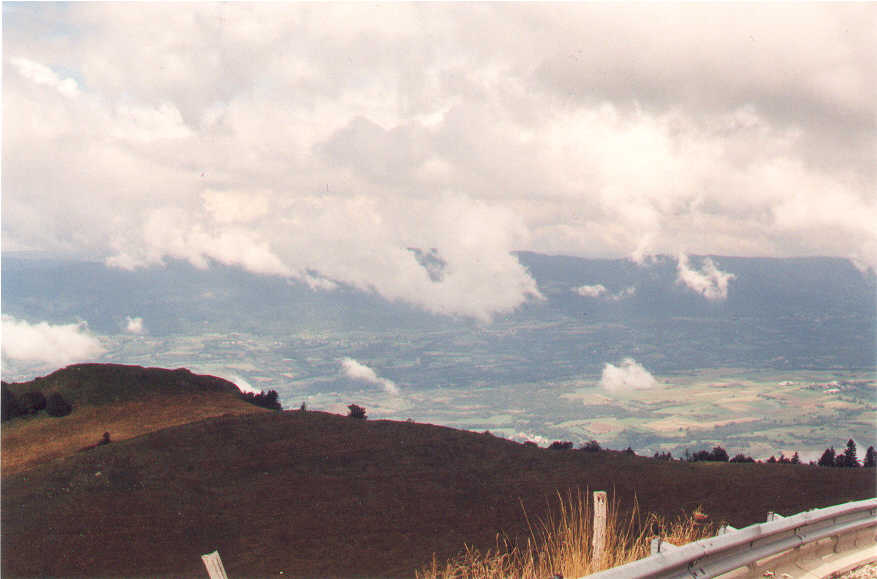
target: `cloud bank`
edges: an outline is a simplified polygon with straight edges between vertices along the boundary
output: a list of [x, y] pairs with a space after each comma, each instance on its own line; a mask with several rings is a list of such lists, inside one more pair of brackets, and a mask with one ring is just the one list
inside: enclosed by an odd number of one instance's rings
[[[531, 276], [513, 255], [514, 250], [647, 261], [649, 255], [841, 256], [865, 267], [877, 267], [877, 198], [873, 194], [877, 124], [869, 89], [876, 84], [877, 7], [869, 4], [472, 4], [464, 3], [318, 4], [7, 3], [3, 5], [3, 247], [94, 259], [131, 270], [182, 258], [201, 268], [217, 262], [308, 284], [319, 292], [342, 284], [439, 314], [487, 320], [542, 297]], [[680, 277], [710, 299], [722, 293], [720, 280], [705, 269], [706, 286], [685, 272]]]
[[381, 386], [388, 394], [398, 395], [400, 392], [398, 386], [391, 380], [385, 378], [379, 377], [373, 369], [351, 358], [348, 357], [341, 360], [341, 364], [344, 374], [349, 378]]
[[701, 270], [690, 268], [688, 257], [683, 254], [678, 257], [677, 270], [677, 283], [682, 284], [711, 301], [721, 301], [727, 299], [729, 282], [735, 278], [734, 274], [721, 271], [710, 258], [704, 258]]
[[53, 325], [43, 322], [32, 324], [9, 315], [2, 314], [2, 356], [7, 359], [26, 362], [34, 362], [56, 367], [97, 360], [106, 351], [100, 340], [89, 332], [85, 322], [75, 324]]
[[616, 366], [610, 363], [606, 363], [601, 376], [600, 385], [607, 390], [617, 392], [654, 388], [659, 384], [652, 374], [632, 358], [629, 357], [622, 360], [620, 366]]

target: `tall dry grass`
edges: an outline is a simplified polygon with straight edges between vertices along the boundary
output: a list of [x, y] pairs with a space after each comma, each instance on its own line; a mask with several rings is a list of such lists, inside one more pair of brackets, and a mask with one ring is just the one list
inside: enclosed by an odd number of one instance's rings
[[649, 555], [652, 536], [660, 535], [665, 541], [678, 545], [715, 535], [714, 523], [701, 521], [695, 514], [681, 514], [670, 521], [654, 514], [642, 515], [635, 501], [630, 510], [624, 511], [614, 497], [608, 504], [605, 546], [602, 556], [597, 559], [592, 558], [591, 541], [593, 530], [592, 502], [587, 494], [577, 491], [563, 496], [558, 492], [556, 506], [549, 510], [549, 514], [535, 523], [528, 522], [530, 533], [525, 545], [515, 544], [505, 535], [498, 536], [496, 548], [483, 552], [469, 546], [456, 558], [441, 564], [434, 558], [431, 564], [416, 573], [417, 579], [480, 579], [529, 578], [546, 579], [557, 576], [568, 578], [579, 577], [637, 560]]

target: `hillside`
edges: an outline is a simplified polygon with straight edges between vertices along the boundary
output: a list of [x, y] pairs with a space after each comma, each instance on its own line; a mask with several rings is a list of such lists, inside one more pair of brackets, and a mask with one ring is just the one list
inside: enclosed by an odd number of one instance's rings
[[527, 535], [523, 508], [532, 521], [544, 514], [554, 492], [569, 489], [612, 489], [626, 506], [637, 498], [642, 510], [671, 515], [700, 506], [715, 519], [741, 526], [762, 520], [768, 510], [786, 514], [875, 495], [873, 469], [832, 469], [793, 465], [662, 462], [621, 453], [550, 450], [526, 446], [484, 434], [408, 422], [359, 420], [318, 412], [293, 411], [217, 417], [166, 429], [55, 460], [3, 478], [2, 515], [3, 576], [205, 576], [199, 555], [218, 548], [230, 576], [396, 576], [409, 576], [435, 554], [441, 560], [458, 552], [466, 543], [490, 549], [501, 530], [513, 536]]
[[240, 390], [232, 383], [217, 377], [197, 375], [185, 369], [170, 370], [111, 364], [80, 364], [66, 367], [47, 376], [20, 383], [3, 384], [16, 396], [31, 391], [40, 391], [45, 395], [58, 391], [73, 407], [73, 413], [56, 419], [43, 413], [4, 422], [2, 432], [2, 466], [4, 475], [15, 473], [48, 461], [72, 454], [100, 440], [104, 432], [109, 432], [113, 441], [121, 441], [162, 429], [225, 414], [259, 413], [268, 411], [240, 400]]

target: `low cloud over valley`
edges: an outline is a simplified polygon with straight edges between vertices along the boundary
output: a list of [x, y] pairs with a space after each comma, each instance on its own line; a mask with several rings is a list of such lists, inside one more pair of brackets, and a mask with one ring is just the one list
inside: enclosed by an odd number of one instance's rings
[[[434, 313], [488, 321], [543, 297], [531, 275], [511, 252], [523, 250], [588, 257], [629, 257], [640, 263], [650, 255], [839, 256], [866, 268], [877, 266], [877, 198], [873, 193], [877, 128], [870, 88], [876, 85], [877, 10], [872, 4], [439, 4], [234, 4], [4, 3], [4, 136], [2, 237], [4, 251], [27, 251], [102, 261], [113, 268], [138, 269], [180, 258], [204, 269], [214, 263], [233, 265], [256, 275], [279, 276], [321, 291], [345, 285]], [[679, 282], [709, 300], [725, 299], [731, 278], [708, 260], [696, 268], [680, 258]]]

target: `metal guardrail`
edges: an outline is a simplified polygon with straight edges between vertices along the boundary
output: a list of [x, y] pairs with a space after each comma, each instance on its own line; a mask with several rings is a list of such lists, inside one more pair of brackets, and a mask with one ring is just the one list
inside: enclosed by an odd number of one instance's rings
[[[728, 532], [716, 537], [705, 539], [655, 554], [634, 562], [587, 576], [588, 579], [685, 578], [704, 578], [713, 577], [755, 564], [759, 561], [824, 539], [856, 533], [873, 526], [877, 533], [877, 499], [868, 499], [805, 512]], [[868, 537], [873, 544], [874, 538], [873, 534]]]

